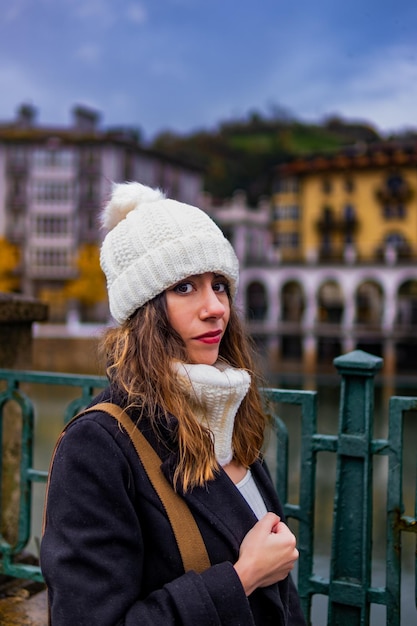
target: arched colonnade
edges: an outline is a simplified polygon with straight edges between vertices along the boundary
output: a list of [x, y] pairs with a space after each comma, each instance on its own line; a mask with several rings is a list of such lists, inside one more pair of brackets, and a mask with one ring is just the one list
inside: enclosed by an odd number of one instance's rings
[[[272, 268], [262, 267], [243, 268], [241, 273], [238, 303], [249, 323], [251, 331], [255, 336], [262, 337], [277, 364], [287, 356], [290, 339], [299, 344], [299, 356], [308, 370], [314, 369], [323, 352], [323, 347], [333, 342], [336, 352], [347, 352], [360, 346], [384, 357], [386, 373], [393, 373], [397, 367], [399, 345], [407, 350], [408, 334], [417, 335], [417, 270], [409, 266], [360, 266], [345, 267], [315, 266], [309, 267], [281, 266]], [[410, 366], [410, 354], [406, 360]]]

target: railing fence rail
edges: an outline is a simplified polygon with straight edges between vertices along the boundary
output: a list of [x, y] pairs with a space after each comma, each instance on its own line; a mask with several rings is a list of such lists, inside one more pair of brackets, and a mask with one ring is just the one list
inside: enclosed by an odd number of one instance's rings
[[[273, 416], [278, 440], [275, 477], [287, 517], [298, 521], [298, 545], [300, 556], [298, 566], [298, 588], [306, 620], [311, 623], [312, 600], [316, 593], [328, 597], [328, 626], [369, 626], [371, 604], [386, 606], [386, 625], [400, 626], [401, 608], [401, 537], [403, 532], [417, 533], [417, 492], [415, 516], [404, 516], [403, 493], [403, 422], [405, 412], [417, 411], [417, 398], [393, 396], [389, 404], [389, 430], [387, 439], [373, 439], [373, 408], [374, 378], [383, 360], [360, 350], [336, 358], [334, 364], [341, 378], [338, 434], [333, 435], [317, 434], [317, 393], [313, 391], [299, 391], [279, 389], [262, 389], [266, 406]], [[0, 531], [0, 572], [9, 576], [43, 581], [39, 567], [18, 562], [17, 558], [30, 540], [32, 483], [47, 481], [47, 471], [33, 468], [33, 440], [34, 406], [21, 389], [22, 383], [71, 386], [80, 389], [80, 395], [67, 406], [63, 415], [63, 424], [90, 402], [95, 393], [106, 385], [105, 377], [10, 370], [0, 370], [0, 379], [6, 387], [0, 394], [0, 467], [4, 471], [4, 443], [2, 435], [6, 408], [9, 403], [16, 403], [21, 414], [21, 433], [19, 479], [18, 527], [12, 543], [3, 533], [3, 519]], [[327, 579], [314, 573], [315, 504], [317, 459], [321, 452], [330, 452], [336, 455], [336, 478], [331, 541], [330, 573]], [[385, 585], [380, 588], [371, 586], [372, 553], [373, 477], [373, 460], [374, 456], [387, 456], [389, 468], [387, 485], [386, 530], [386, 570]], [[298, 504], [290, 503], [288, 493], [288, 431], [276, 411], [276, 404], [297, 405], [301, 413], [300, 475]], [[0, 484], [0, 504], [3, 512], [6, 498], [3, 479]]]

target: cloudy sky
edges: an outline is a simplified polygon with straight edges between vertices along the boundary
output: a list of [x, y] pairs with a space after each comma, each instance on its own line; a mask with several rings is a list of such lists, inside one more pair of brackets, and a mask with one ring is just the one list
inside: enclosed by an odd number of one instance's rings
[[307, 121], [319, 121], [329, 115], [338, 114], [347, 119], [368, 121], [383, 133], [417, 126], [417, 0], [55, 0], [0, 0], [0, 121], [12, 120], [21, 102], [29, 102], [37, 108], [39, 124], [70, 124], [72, 106], [85, 103], [101, 112], [103, 126], [124, 125], [138, 127], [148, 139], [166, 128], [183, 134], [199, 128], [213, 129], [218, 122], [246, 115], [254, 110], [267, 114], [282, 108], [295, 117]]

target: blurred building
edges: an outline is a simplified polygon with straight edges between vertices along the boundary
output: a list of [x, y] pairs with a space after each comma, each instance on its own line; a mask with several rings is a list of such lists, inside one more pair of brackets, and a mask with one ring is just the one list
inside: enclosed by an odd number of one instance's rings
[[202, 195], [203, 175], [200, 170], [142, 147], [137, 130], [126, 128], [101, 129], [98, 113], [83, 107], [74, 107], [72, 125], [67, 128], [40, 127], [36, 122], [36, 110], [24, 104], [13, 122], [0, 124], [0, 290], [6, 272], [17, 281], [14, 289], [49, 303], [51, 321], [74, 319], [74, 308], [83, 321], [106, 322], [108, 314], [104, 277], [99, 267], [98, 254], [102, 236], [97, 220], [98, 212], [109, 193], [111, 182], [135, 180], [164, 189], [173, 198], [202, 207], [217, 221], [233, 244], [241, 263], [240, 285], [237, 303], [272, 372], [320, 373], [332, 370], [332, 358], [357, 347], [384, 357], [386, 373], [417, 372], [417, 141], [360, 145], [329, 155], [311, 155], [282, 164], [275, 169], [271, 199], [260, 201], [257, 207], [248, 206], [245, 195], [239, 192], [221, 205], [214, 204], [208, 196]]
[[312, 156], [296, 159], [276, 167], [268, 227], [271, 244], [269, 250], [265, 243], [262, 263], [246, 263], [242, 270], [241, 285], [243, 304], [252, 334], [269, 358], [271, 370], [299, 371], [301, 362], [304, 372], [324, 372], [336, 355], [359, 348], [384, 357], [386, 373], [417, 371], [417, 145], [415, 141], [364, 145], [341, 151], [331, 156]]
[[142, 147], [138, 131], [130, 128], [100, 128], [100, 114], [87, 108], [78, 106], [73, 109], [72, 125], [68, 127], [47, 127], [36, 124], [36, 111], [32, 106], [22, 105], [14, 121], [0, 124], [0, 255], [3, 246], [3, 258], [13, 251], [18, 261], [16, 267], [10, 269], [16, 279], [17, 290], [29, 296], [36, 296], [49, 303], [52, 320], [61, 320], [67, 313], [67, 305], [72, 293], [81, 304], [85, 315], [96, 320], [107, 316], [107, 305], [99, 295], [105, 293], [98, 265], [98, 251], [102, 236], [97, 219], [100, 207], [108, 196], [111, 183], [133, 180], [164, 189], [170, 196], [187, 203], [198, 204], [202, 187], [202, 174], [200, 170]]
[[241, 271], [245, 272], [245, 268], [268, 266], [276, 260], [271, 235], [271, 207], [269, 199], [261, 199], [256, 207], [248, 205], [245, 191], [236, 191], [231, 199], [227, 200], [220, 204], [214, 202], [209, 194], [202, 195], [199, 206], [212, 217], [215, 222], [219, 224], [224, 234], [232, 244], [240, 263]]
[[417, 259], [417, 139], [409, 144], [403, 143], [370, 144], [351, 148], [330, 157], [319, 156], [294, 160], [277, 168], [274, 189], [274, 212], [273, 219], [274, 243], [282, 261], [287, 262], [353, 263], [410, 262]]

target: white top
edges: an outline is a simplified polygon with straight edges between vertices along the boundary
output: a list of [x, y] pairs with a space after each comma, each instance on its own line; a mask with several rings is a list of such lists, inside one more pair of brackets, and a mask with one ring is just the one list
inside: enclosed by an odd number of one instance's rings
[[267, 512], [266, 506], [257, 486], [249, 469], [244, 477], [236, 486], [251, 508], [258, 519], [261, 519]]

